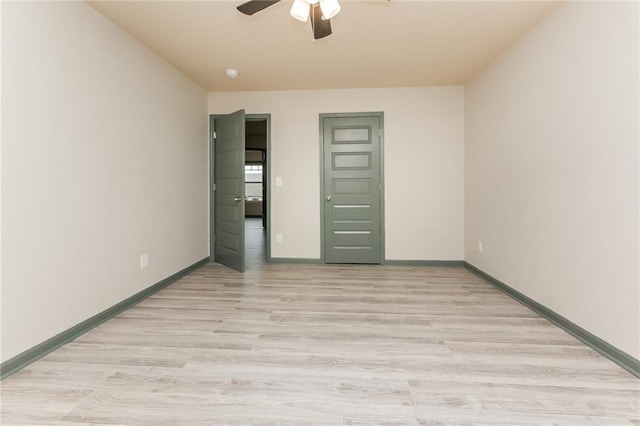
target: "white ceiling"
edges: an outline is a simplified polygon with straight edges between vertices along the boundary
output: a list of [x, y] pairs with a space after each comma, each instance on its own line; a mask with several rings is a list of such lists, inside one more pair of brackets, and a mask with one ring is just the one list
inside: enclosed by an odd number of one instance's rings
[[[464, 84], [556, 6], [558, 2], [522, 1], [405, 1], [397, 0], [341, 1], [342, 11], [332, 21], [333, 35], [314, 42], [309, 23], [298, 22], [289, 15], [290, 1], [282, 1], [252, 16], [245, 16], [234, 9], [241, 1], [110, 1], [88, 2], [91, 6], [209, 91], [272, 90], [423, 86]], [[227, 68], [236, 68], [240, 74], [236, 80], [228, 79], [223, 71]]]

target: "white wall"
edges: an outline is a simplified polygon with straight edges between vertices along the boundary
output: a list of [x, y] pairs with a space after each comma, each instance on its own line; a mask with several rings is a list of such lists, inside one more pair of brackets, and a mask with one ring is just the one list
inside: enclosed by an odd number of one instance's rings
[[[2, 214], [2, 362], [109, 307], [208, 255], [208, 164], [206, 92], [83, 3], [2, 3]], [[150, 267], [142, 272], [139, 265], [142, 252], [150, 254]]]
[[[300, 258], [320, 258], [320, 169], [319, 113], [384, 111], [384, 153], [386, 258], [406, 260], [462, 260], [464, 239], [464, 87], [421, 88], [214, 93], [209, 93], [209, 112], [219, 114], [245, 109], [249, 113], [271, 113], [272, 198], [271, 203], [271, 257]], [[275, 187], [274, 179], [279, 176], [283, 178], [283, 187]], [[275, 243], [276, 232], [283, 235], [283, 243]]]
[[[638, 102], [638, 3], [572, 2], [561, 6], [531, 31], [466, 88], [466, 260], [481, 269], [635, 357], [640, 359], [640, 328], [638, 124], [639, 111]], [[484, 242], [483, 253], [476, 250], [478, 239]]]

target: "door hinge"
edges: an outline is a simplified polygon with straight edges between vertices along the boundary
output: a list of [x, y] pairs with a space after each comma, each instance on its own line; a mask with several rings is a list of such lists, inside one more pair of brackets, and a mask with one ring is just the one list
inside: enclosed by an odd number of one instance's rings
[[213, 138], [214, 140], [217, 139], [217, 134], [215, 130], [213, 133]]
[[380, 137], [382, 136], [381, 131], [381, 129], [378, 129], [379, 138]]
[[212, 191], [215, 191], [216, 190], [216, 186], [215, 182], [212, 186]]

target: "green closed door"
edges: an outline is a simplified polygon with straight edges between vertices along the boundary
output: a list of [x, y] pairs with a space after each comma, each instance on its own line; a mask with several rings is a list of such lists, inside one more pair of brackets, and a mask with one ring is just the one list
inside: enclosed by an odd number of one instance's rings
[[379, 264], [382, 260], [381, 127], [381, 114], [368, 115], [338, 116], [321, 116], [323, 155], [323, 207], [324, 225], [323, 247], [325, 263], [356, 263]]
[[215, 261], [241, 272], [245, 271], [244, 240], [244, 220], [245, 214], [244, 191], [245, 183], [244, 179], [245, 147], [245, 113], [243, 109], [227, 116], [215, 118], [215, 182], [216, 186], [215, 195]]

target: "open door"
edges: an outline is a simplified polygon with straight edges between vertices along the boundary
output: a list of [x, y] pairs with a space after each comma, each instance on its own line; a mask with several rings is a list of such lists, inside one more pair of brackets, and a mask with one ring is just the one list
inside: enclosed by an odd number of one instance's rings
[[214, 152], [215, 166], [214, 170], [215, 194], [215, 261], [243, 273], [245, 269], [245, 256], [244, 252], [245, 238], [245, 205], [244, 201], [245, 197], [244, 167], [245, 163], [245, 111], [241, 110], [228, 115], [215, 118], [215, 131]]

